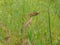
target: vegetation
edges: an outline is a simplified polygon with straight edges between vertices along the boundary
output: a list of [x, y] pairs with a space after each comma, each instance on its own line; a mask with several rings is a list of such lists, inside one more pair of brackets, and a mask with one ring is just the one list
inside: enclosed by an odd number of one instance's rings
[[[60, 45], [60, 0], [0, 0], [0, 45], [28, 45], [26, 44], [31, 45]], [[31, 23], [28, 24], [28, 26], [24, 27], [24, 25], [29, 19], [29, 14], [34, 12], [38, 12], [40, 13], [36, 16], [32, 17], [32, 19]]]

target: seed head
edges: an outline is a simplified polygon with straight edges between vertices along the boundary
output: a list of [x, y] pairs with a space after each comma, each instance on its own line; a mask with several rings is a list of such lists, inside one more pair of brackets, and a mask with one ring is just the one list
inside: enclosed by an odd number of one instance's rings
[[39, 14], [39, 12], [33, 12], [29, 14], [31, 16], [29, 17], [35, 16]]

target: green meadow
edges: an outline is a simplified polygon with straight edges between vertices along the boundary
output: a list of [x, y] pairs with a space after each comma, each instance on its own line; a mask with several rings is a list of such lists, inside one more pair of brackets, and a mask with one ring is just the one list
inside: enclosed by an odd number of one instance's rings
[[[60, 45], [60, 0], [0, 0], [0, 45]], [[26, 26], [26, 28], [22, 26], [29, 20], [29, 14], [34, 12], [38, 12], [40, 13], [36, 16], [32, 17], [32, 19], [31, 23], [28, 24], [28, 26]]]

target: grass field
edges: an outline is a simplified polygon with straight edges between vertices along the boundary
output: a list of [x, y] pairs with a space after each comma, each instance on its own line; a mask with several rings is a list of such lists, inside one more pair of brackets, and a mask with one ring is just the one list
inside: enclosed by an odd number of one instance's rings
[[[0, 0], [0, 45], [60, 45], [60, 0]], [[40, 12], [37, 16], [33, 17], [32, 16], [32, 20], [30, 24], [25, 28], [23, 26], [26, 21], [27, 23], [27, 21], [29, 18], [29, 14], [33, 12], [38, 12], [36, 11]], [[21, 27], [23, 29], [21, 34]]]

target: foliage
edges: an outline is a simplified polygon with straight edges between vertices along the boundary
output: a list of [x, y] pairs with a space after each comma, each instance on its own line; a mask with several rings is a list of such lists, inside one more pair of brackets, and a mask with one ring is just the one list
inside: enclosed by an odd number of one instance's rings
[[[38, 45], [60, 45], [60, 30], [59, 32], [60, 28], [60, 0], [0, 0], [0, 41], [1, 45], [25, 45], [25, 43], [26, 40], [28, 40], [27, 44], [28, 42], [28, 45], [34, 45], [32, 44]], [[27, 21], [29, 18], [29, 14], [32, 12], [37, 12], [37, 11], [41, 12], [36, 16], [31, 18], [33, 18], [30, 24], [25, 28], [23, 26], [23, 31], [21, 35], [21, 29], [25, 22], [27, 22]], [[21, 44], [21, 39], [21, 37], [24, 41], [22, 43], [24, 43], [24, 44]], [[52, 44], [51, 43], [52, 41]]]

